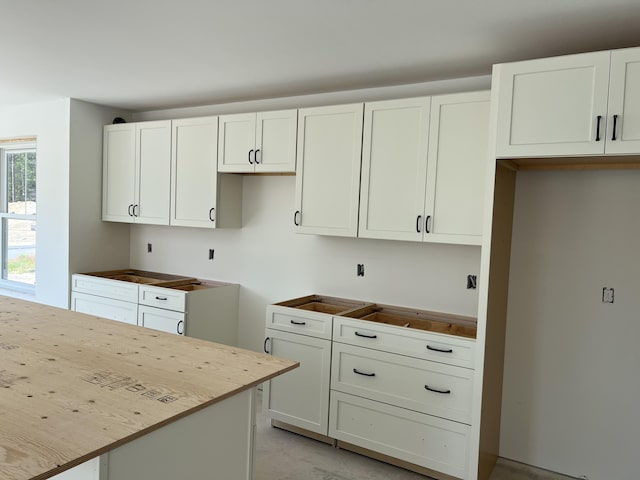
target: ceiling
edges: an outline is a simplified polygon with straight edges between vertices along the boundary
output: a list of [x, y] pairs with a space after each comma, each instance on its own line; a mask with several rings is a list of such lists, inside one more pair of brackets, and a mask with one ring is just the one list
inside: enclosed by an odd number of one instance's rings
[[451, 78], [490, 74], [491, 64], [540, 57], [640, 45], [640, 0], [175, 0], [0, 0], [0, 107], [63, 97], [70, 97], [137, 111], [211, 104], [421, 82]]

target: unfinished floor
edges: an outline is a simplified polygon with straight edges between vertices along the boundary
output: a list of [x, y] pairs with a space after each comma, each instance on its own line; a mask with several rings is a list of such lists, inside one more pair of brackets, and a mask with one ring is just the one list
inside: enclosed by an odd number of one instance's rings
[[[272, 427], [269, 419], [259, 410], [257, 417], [257, 427], [255, 461], [255, 480], [427, 480], [427, 477], [360, 455], [348, 451], [337, 449], [327, 444]], [[492, 475], [490, 480], [567, 480], [571, 478], [506, 460], [500, 459]]]

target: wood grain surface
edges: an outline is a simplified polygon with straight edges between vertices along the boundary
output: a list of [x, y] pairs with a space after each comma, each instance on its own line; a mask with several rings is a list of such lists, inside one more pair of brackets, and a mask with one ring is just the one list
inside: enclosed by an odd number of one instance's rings
[[296, 367], [297, 363], [246, 350], [170, 334], [43, 305], [0, 296], [0, 480], [45, 479], [97, 456], [160, 427]]

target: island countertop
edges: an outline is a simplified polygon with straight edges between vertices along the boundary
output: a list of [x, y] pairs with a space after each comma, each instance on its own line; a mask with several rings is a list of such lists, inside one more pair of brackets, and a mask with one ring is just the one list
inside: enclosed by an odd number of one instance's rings
[[0, 453], [0, 478], [16, 480], [45, 479], [115, 448], [181, 418], [295, 368], [298, 363], [250, 351], [103, 319], [58, 308], [0, 296]]

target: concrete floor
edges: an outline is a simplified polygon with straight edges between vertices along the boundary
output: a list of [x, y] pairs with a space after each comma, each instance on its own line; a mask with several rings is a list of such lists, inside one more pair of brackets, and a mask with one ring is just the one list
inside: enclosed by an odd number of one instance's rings
[[[270, 426], [270, 420], [258, 409], [255, 461], [255, 480], [425, 480], [427, 477], [347, 451], [338, 449], [326, 444]], [[570, 478], [510, 461], [500, 459], [492, 475], [490, 480], [566, 480]]]

